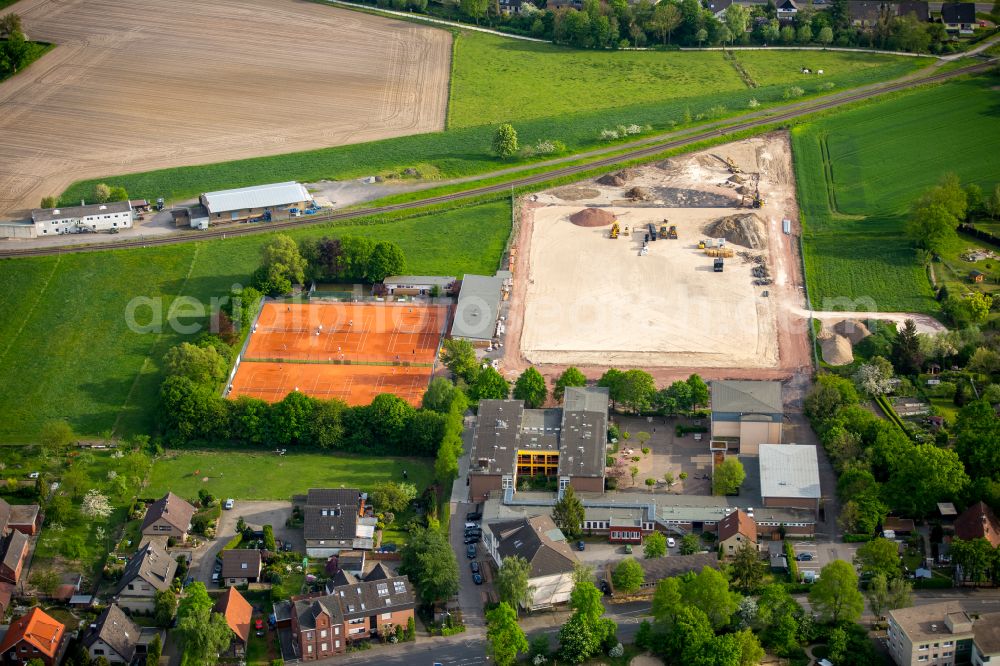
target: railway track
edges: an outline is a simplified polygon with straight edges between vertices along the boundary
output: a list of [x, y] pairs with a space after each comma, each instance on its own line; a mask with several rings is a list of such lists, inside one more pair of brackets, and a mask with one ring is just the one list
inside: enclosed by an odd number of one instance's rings
[[925, 77], [904, 80], [837, 98], [716, 129], [708, 130], [673, 140], [655, 143], [624, 153], [576, 165], [568, 166], [495, 184], [481, 186], [458, 192], [430, 197], [414, 201], [292, 219], [260, 225], [246, 225], [242, 227], [213, 229], [198, 233], [193, 232], [159, 237], [121, 240], [89, 245], [84, 245], [0, 250], [0, 258], [42, 256], [81, 252], [90, 252], [165, 245], [263, 233], [333, 221], [348, 220], [366, 216], [420, 208], [431, 205], [459, 201], [483, 195], [507, 191], [513, 188], [538, 184], [557, 178], [647, 157], [717, 137], [800, 117], [889, 93], [983, 71], [993, 66], [993, 61], [986, 61]]

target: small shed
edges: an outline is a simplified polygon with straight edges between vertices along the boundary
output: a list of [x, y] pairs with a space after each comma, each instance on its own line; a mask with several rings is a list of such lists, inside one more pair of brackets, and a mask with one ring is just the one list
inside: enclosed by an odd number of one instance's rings
[[984, 273], [977, 270], [972, 270], [974, 271], [970, 271], [969, 276], [970, 281], [974, 283], [982, 283], [985, 277]]

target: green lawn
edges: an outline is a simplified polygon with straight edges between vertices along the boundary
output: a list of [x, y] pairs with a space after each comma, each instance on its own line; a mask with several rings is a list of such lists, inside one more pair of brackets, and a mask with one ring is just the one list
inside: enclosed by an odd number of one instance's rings
[[[0, 320], [0, 442], [29, 442], [47, 420], [66, 419], [78, 433], [92, 435], [112, 429], [120, 433], [150, 432], [154, 425], [154, 409], [161, 377], [158, 364], [165, 350], [185, 338], [168, 325], [159, 332], [135, 332], [127, 325], [126, 314], [136, 298], [147, 299], [135, 319], [147, 323], [151, 304], [167, 314], [179, 296], [191, 297], [207, 305], [212, 297], [224, 296], [233, 284], [244, 284], [258, 261], [260, 246], [268, 240], [267, 234], [175, 246], [0, 261], [0, 310], [12, 314]], [[494, 273], [510, 230], [510, 204], [503, 201], [390, 222], [344, 226], [326, 225], [291, 231], [293, 238], [354, 235], [396, 241], [407, 256], [407, 271], [418, 274]]]
[[[52, 49], [56, 45], [44, 42], [27, 42], [28, 48], [28, 52], [26, 58], [18, 72], [20, 73], [27, 69], [30, 65]], [[0, 70], [0, 82], [16, 74], [11, 73], [6, 73]], [[5, 3], [10, 4], [7, 0], [0, 0], [0, 11], [6, 6]], [[7, 40], [0, 40], [0, 50], [2, 50], [3, 46]]]
[[906, 212], [913, 199], [951, 170], [967, 182], [976, 182], [985, 187], [1000, 181], [1000, 132], [1000, 110], [991, 87], [997, 83], [996, 77], [983, 76], [922, 89], [793, 128], [792, 136], [799, 201], [804, 223], [804, 250], [810, 293], [815, 309], [865, 309], [865, 305], [887, 311], [938, 312], [929, 281], [916, 261], [912, 244], [903, 234]]
[[374, 483], [387, 480], [401, 481], [403, 469], [407, 471], [409, 480], [421, 491], [429, 485], [433, 476], [433, 461], [429, 459], [368, 457], [335, 453], [288, 453], [282, 457], [272, 452], [190, 451], [172, 451], [156, 461], [150, 474], [145, 493], [152, 496], [160, 496], [169, 490], [183, 497], [196, 497], [202, 487], [218, 498], [234, 498], [238, 500], [289, 500], [293, 494], [303, 494], [310, 488], [349, 486], [368, 491]]
[[[346, 179], [377, 174], [398, 173], [409, 166], [444, 179], [484, 173], [531, 160], [516, 158], [502, 162], [489, 154], [494, 124], [514, 120], [522, 146], [533, 145], [542, 140], [560, 140], [574, 153], [608, 144], [600, 138], [602, 130], [635, 124], [649, 133], [745, 111], [751, 98], [764, 105], [783, 103], [786, 90], [793, 83], [810, 95], [841, 89], [877, 80], [895, 78], [929, 63], [927, 59], [833, 52], [776, 52], [739, 54], [739, 60], [761, 80], [759, 88], [749, 89], [719, 52], [623, 52], [580, 51], [548, 44], [536, 44], [486, 34], [462, 32], [456, 38], [447, 131], [283, 155], [117, 176], [112, 174], [72, 185], [60, 198], [68, 204], [90, 194], [96, 181], [125, 186], [132, 197], [179, 199], [197, 196], [204, 191], [286, 180]], [[823, 77], [800, 74], [802, 63], [826, 70]]]

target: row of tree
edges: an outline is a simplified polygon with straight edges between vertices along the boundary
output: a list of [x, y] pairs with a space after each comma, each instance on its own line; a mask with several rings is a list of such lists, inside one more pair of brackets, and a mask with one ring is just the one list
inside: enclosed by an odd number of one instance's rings
[[585, 0], [576, 7], [547, 8], [545, 0], [522, 2], [518, 14], [503, 14], [497, 0], [451, 0], [428, 4], [427, 0], [374, 0], [381, 6], [392, 6], [451, 19], [487, 23], [495, 28], [583, 48], [600, 49], [745, 44], [782, 45], [808, 44], [869, 47], [916, 52], [939, 52], [950, 49], [949, 37], [942, 24], [921, 22], [915, 15], [896, 16], [893, 7], [882, 7], [870, 26], [863, 28], [855, 26], [849, 12], [848, 0], [833, 0], [823, 12], [804, 5], [791, 22], [779, 23], [775, 2], [754, 6], [730, 5], [720, 17], [697, 0], [642, 0], [632, 3], [625, 0]]
[[377, 241], [364, 237], [305, 239], [300, 244], [287, 235], [277, 234], [262, 247], [262, 262], [250, 277], [254, 288], [267, 295], [276, 296], [290, 293], [294, 284], [305, 284], [307, 280], [366, 283], [370, 284], [381, 282], [385, 277], [405, 273], [406, 263], [405, 256], [397, 244], [391, 241]]
[[8, 13], [0, 18], [0, 34], [3, 38], [0, 42], [0, 79], [15, 74], [38, 57], [39, 53], [44, 49], [43, 45], [28, 41], [23, 31], [21, 17], [15, 13]]
[[912, 205], [907, 225], [907, 232], [919, 247], [933, 253], [939, 253], [957, 238], [957, 228], [961, 223], [987, 217], [991, 219], [1000, 219], [1000, 182], [987, 194], [976, 182], [963, 186], [958, 176], [953, 173], [947, 173], [940, 182], [920, 195]]

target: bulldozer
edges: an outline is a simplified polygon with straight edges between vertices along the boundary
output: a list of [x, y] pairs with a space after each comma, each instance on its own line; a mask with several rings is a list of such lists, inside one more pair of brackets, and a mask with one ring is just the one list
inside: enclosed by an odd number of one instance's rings
[[678, 239], [677, 225], [670, 225], [669, 229], [667, 233], [667, 239]]
[[698, 244], [698, 249], [705, 249], [706, 247], [706, 243], [704, 240], [700, 240]]
[[610, 236], [608, 236], [612, 239], [617, 239], [620, 232], [620, 228], [619, 224], [616, 220], [612, 225], [610, 232]]

